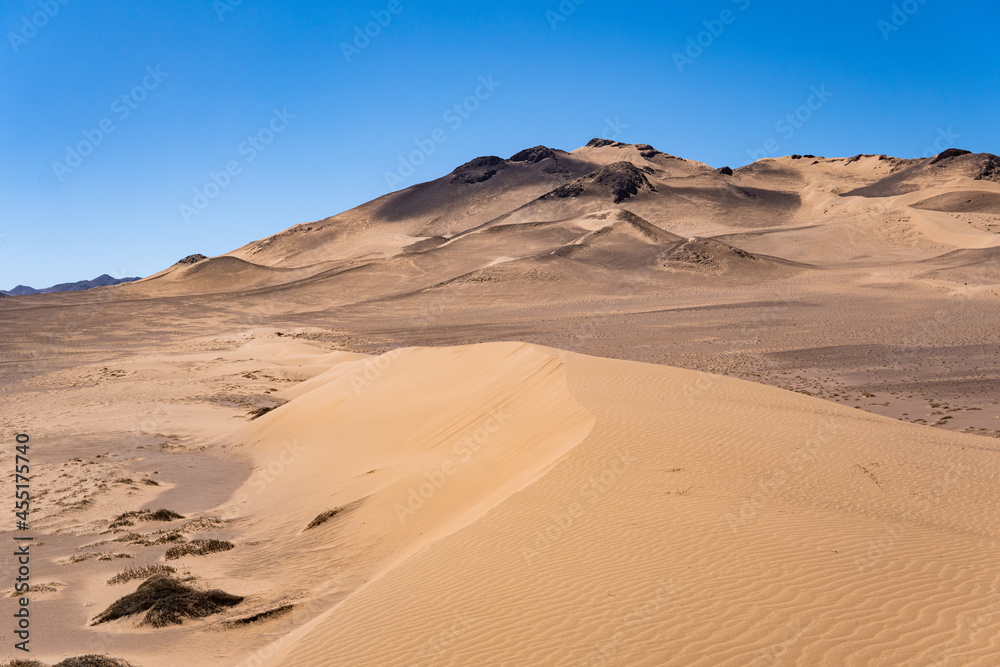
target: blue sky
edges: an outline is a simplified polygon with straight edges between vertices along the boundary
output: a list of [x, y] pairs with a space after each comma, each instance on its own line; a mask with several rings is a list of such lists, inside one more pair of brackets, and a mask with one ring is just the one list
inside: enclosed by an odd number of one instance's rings
[[733, 0], [613, 3], [590, 0], [483, 3], [388, 0], [353, 2], [250, 0], [125, 1], [7, 0], [0, 9], [2, 92], [0, 96], [0, 289], [23, 283], [37, 287], [99, 275], [149, 275], [192, 253], [219, 254], [297, 223], [325, 218], [398, 188], [441, 176], [476, 155], [509, 155], [537, 143], [570, 150], [598, 135], [643, 144], [716, 166], [740, 166], [765, 155], [886, 153], [911, 158], [948, 145], [1000, 154], [1000, 74], [995, 50], [1000, 11], [996, 2], [947, 3], [934, 0], [798, 3]]

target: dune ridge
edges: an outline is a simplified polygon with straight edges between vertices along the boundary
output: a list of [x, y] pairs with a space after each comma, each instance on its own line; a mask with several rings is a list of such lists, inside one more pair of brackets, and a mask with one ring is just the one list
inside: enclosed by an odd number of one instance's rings
[[[280, 642], [279, 655], [266, 664], [473, 664], [853, 664], [925, 662], [949, 654], [968, 614], [987, 614], [998, 574], [992, 550], [999, 530], [989, 508], [997, 500], [995, 463], [1000, 446], [982, 447], [981, 438], [932, 432], [787, 392], [690, 371], [562, 354], [571, 392], [597, 420], [586, 438], [520, 492], [497, 497], [488, 512], [392, 567]], [[963, 664], [990, 664], [997, 636], [979, 631], [961, 646]], [[426, 351], [439, 358], [455, 351]]]

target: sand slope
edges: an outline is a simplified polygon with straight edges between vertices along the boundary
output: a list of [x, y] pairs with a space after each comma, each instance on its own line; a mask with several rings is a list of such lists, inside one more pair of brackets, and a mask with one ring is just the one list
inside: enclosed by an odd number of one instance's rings
[[[690, 371], [594, 358], [521, 344], [505, 343], [441, 349], [413, 349], [380, 358], [347, 362], [310, 381], [303, 394], [255, 423], [244, 436], [260, 461], [276, 455], [282, 438], [295, 436], [309, 460], [301, 473], [276, 480], [252, 518], [256, 540], [266, 533], [283, 544], [282, 567], [319, 559], [347, 597], [255, 655], [281, 665], [874, 664], [993, 664], [1000, 638], [1000, 582], [997, 467], [1000, 447], [992, 440], [916, 427], [778, 389]], [[398, 506], [441, 471], [450, 471], [439, 488], [425, 485], [426, 503], [400, 521]], [[306, 522], [324, 506], [351, 508], [314, 531], [301, 532]], [[477, 427], [485, 433], [480, 451], [463, 463], [461, 443]], [[368, 383], [363, 369], [383, 369]]]

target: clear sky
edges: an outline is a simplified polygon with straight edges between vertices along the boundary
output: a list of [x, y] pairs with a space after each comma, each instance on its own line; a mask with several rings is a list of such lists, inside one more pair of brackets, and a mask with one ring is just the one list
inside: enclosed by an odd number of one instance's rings
[[952, 145], [980, 152], [1000, 153], [1000, 62], [997, 55], [1000, 7], [994, 0], [951, 3], [940, 0], [805, 2], [714, 0], [704, 2], [508, 1], [492, 3], [396, 0], [352, 2], [253, 0], [105, 0], [5, 0], [0, 9], [0, 81], [0, 289], [21, 283], [38, 287], [99, 276], [149, 275], [192, 253], [220, 254], [286, 227], [327, 217], [391, 191], [440, 176], [479, 154], [509, 155], [538, 143], [571, 151], [597, 135], [642, 144], [715, 166], [737, 167], [764, 155], [884, 153], [913, 158]]

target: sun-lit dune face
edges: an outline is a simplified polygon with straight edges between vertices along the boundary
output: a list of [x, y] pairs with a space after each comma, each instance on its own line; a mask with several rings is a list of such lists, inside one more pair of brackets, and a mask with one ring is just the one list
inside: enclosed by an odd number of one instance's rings
[[[878, 655], [896, 664], [927, 662], [952, 653], [957, 636], [968, 664], [988, 664], [996, 652], [988, 620], [1000, 603], [994, 544], [1000, 534], [995, 518], [997, 440], [910, 424], [778, 388], [696, 371], [594, 357], [518, 342], [399, 349], [373, 356], [332, 350], [322, 343], [323, 330], [257, 330], [226, 339], [210, 336], [103, 366], [49, 372], [48, 383], [65, 383], [60, 399], [34, 402], [40, 413], [115, 399], [101, 410], [100, 433], [119, 433], [121, 447], [109, 456], [107, 439], [79, 439], [93, 418], [88, 408], [44, 436], [78, 454], [66, 465], [45, 462], [35, 483], [55, 500], [39, 516], [39, 526], [54, 533], [48, 551], [55, 563], [34, 603], [63, 625], [67, 648], [97, 641], [143, 665], [175, 665], [178, 655], [197, 664], [213, 650], [231, 664], [248, 659], [271, 665], [488, 663], [498, 653], [525, 664], [720, 662], [777, 653], [804, 664], [861, 664], [870, 654], [869, 628], [880, 627]], [[160, 595], [160, 606], [129, 615], [129, 605]], [[76, 617], [95, 620], [95, 626], [71, 625]]]
[[[809, 664], [857, 662], [872, 651], [865, 628], [882, 627], [879, 654], [895, 664], [924, 661], [946, 652], [956, 617], [983, 613], [999, 593], [990, 541], [1000, 529], [989, 507], [998, 499], [991, 462], [1000, 448], [978, 437], [926, 430], [793, 393], [697, 372], [585, 357], [509, 343], [438, 349], [413, 349], [338, 363], [239, 435], [260, 465], [275, 459], [292, 440], [300, 460], [261, 492], [252, 539], [283, 544], [298, 587], [315, 580], [312, 595], [342, 599], [338, 604], [305, 606], [319, 615], [260, 653], [271, 664], [383, 664], [487, 662], [500, 651], [511, 662], [583, 664], [612, 657], [625, 663], [718, 662], [776, 650]], [[993, 649], [987, 633], [980, 633], [963, 648], [970, 660], [986, 660]], [[244, 553], [240, 567], [258, 571], [265, 547]], [[339, 584], [333, 591], [323, 577], [333, 564]], [[925, 612], [899, 615], [898, 605], [920, 607]], [[928, 635], [925, 642], [908, 641], [914, 632]]]
[[273, 483], [260, 502], [274, 511], [273, 524], [286, 536], [298, 536], [307, 522], [323, 510], [304, 488], [310, 484], [327, 505], [350, 507], [357, 520], [385, 532], [374, 544], [355, 543], [350, 549], [372, 548], [389, 557], [404, 557], [394, 551], [411, 549], [426, 531], [440, 529], [443, 521], [456, 529], [481, 512], [498, 495], [511, 494], [540, 474], [588, 434], [594, 419], [567, 391], [564, 364], [551, 352], [520, 343], [500, 343], [466, 348], [397, 350], [381, 356], [340, 364], [310, 381], [304, 394], [297, 387], [291, 402], [253, 422], [235, 437], [249, 446], [255, 459], [265, 462], [280, 454], [291, 440], [301, 453], [302, 474]]

